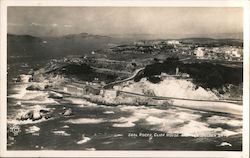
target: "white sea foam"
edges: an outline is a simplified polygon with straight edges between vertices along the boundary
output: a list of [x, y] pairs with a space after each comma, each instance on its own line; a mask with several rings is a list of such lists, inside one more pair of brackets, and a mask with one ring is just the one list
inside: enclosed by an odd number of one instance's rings
[[19, 125], [26, 124], [34, 124], [50, 120], [54, 119], [52, 118], [48, 119], [42, 118], [38, 120], [33, 121], [33, 120], [30, 119], [26, 120], [20, 120], [21, 117], [25, 115], [29, 112], [33, 112], [34, 117], [35, 117], [39, 118], [41, 114], [40, 115], [40, 110], [45, 110], [49, 111], [53, 109], [49, 108], [47, 108], [42, 105], [36, 105], [32, 106], [27, 106], [22, 109], [19, 109], [13, 118], [7, 120], [8, 124], [21, 124]]
[[116, 123], [111, 126], [115, 127], [133, 127], [136, 125], [132, 122], [126, 122], [124, 123]]
[[133, 112], [138, 110], [142, 113], [141, 114], [145, 113], [146, 114], [150, 113], [151, 114], [160, 114], [164, 112], [165, 110], [155, 108], [151, 108], [144, 106], [130, 106], [124, 105], [120, 105], [118, 106], [121, 111], [129, 112]]
[[64, 131], [52, 131], [53, 134], [63, 136], [70, 136], [70, 134], [69, 134]]
[[25, 95], [27, 91], [26, 88], [28, 84], [18, 84], [20, 85], [15, 85], [13, 89], [13, 90], [17, 92], [17, 94], [13, 94], [8, 96], [8, 98], [22, 99]]
[[86, 138], [83, 134], [82, 136], [82, 140], [75, 142], [78, 144], [83, 144], [91, 140], [91, 138], [87, 137]]
[[110, 144], [113, 142], [111, 141], [108, 141], [106, 142], [101, 143], [106, 145], [109, 144]]
[[63, 98], [63, 95], [59, 93], [51, 91], [48, 93], [50, 98]]
[[[119, 87], [124, 91], [126, 91], [135, 93], [142, 94], [147, 91], [153, 92], [156, 96], [170, 97], [179, 98], [193, 99], [204, 100], [219, 100], [215, 93], [208, 89], [204, 89], [204, 88], [198, 86], [198, 87], [190, 81], [185, 80], [181, 79], [166, 79], [156, 84], [154, 84], [148, 81], [144, 78], [139, 82], [132, 82], [131, 84], [124, 87]], [[173, 100], [169, 100], [169, 104], [185, 107], [197, 109], [201, 110], [205, 110], [218, 112], [222, 112], [239, 115], [242, 115], [242, 106], [237, 104], [232, 103], [218, 102], [191, 101], [185, 100], [175, 100], [171, 99]]]
[[150, 109], [143, 106], [138, 107], [132, 106], [120, 106], [120, 110], [122, 111], [131, 112], [131, 115], [128, 117], [121, 117], [117, 119], [111, 120], [111, 122], [116, 122], [113, 125], [113, 127], [131, 127], [135, 126], [135, 122], [139, 121], [140, 119], [144, 119], [148, 117], [150, 113], [150, 115], [157, 114], [159, 114], [163, 112], [163, 110], [156, 109], [152, 108]]
[[47, 92], [43, 91], [26, 91], [26, 94], [20, 99], [24, 100], [21, 102], [26, 103], [41, 104], [49, 104], [53, 103], [58, 104], [58, 102], [57, 102], [53, 99], [52, 98], [48, 98], [49, 96], [49, 94]]
[[61, 128], [70, 128], [68, 127], [70, 126], [66, 125]]
[[147, 119], [146, 117], [146, 121], [150, 124], [153, 125], [159, 125], [165, 128], [163, 129], [166, 131], [172, 130], [179, 124], [183, 124], [185, 121], [181, 119], [176, 119], [172, 118], [172, 119], [161, 118], [150, 116]]
[[232, 144], [231, 144], [227, 142], [223, 142], [219, 145], [217, 146], [228, 146], [232, 147]]
[[97, 119], [93, 118], [81, 118], [77, 119], [70, 119], [66, 121], [64, 121], [65, 123], [78, 124], [96, 124], [106, 122], [104, 119], [98, 118]]
[[114, 134], [113, 137], [122, 137], [124, 135], [122, 134]]
[[20, 78], [20, 82], [24, 83], [28, 83], [30, 78], [33, 76], [29, 75], [22, 74], [18, 77]]
[[[122, 117], [110, 121], [115, 122], [114, 127], [129, 127], [134, 125], [136, 121], [143, 120], [145, 121], [146, 125], [151, 125], [147, 127], [153, 130], [155, 130], [164, 132], [172, 134], [181, 134], [182, 136], [201, 137], [229, 136], [232, 135], [239, 134], [240, 131], [232, 131], [220, 128], [213, 128], [209, 126], [212, 120], [219, 117], [214, 117], [207, 122], [200, 120], [201, 116], [206, 112], [198, 113], [193, 110], [187, 109], [188, 110], [178, 108], [174, 109], [159, 109], [147, 107], [135, 107], [137, 106], [123, 107], [121, 105], [121, 110], [127, 112], [131, 112], [130, 116], [126, 117]], [[230, 123], [234, 124], [236, 123], [241, 124], [237, 121], [232, 118]], [[226, 118], [221, 122], [226, 121]], [[221, 120], [217, 120], [218, 123]]]
[[220, 135], [222, 136], [226, 136], [227, 137], [233, 135], [240, 134], [241, 132], [240, 133], [236, 131], [224, 130], [223, 130]]
[[127, 86], [122, 88], [123, 91], [125, 91], [137, 93], [142, 94], [147, 90], [153, 91], [156, 96], [174, 97], [194, 99], [210, 99], [214, 100], [219, 98], [211, 91], [203, 89], [205, 88], [199, 87], [198, 88], [190, 81], [177, 79], [171, 78], [173, 79], [166, 79], [160, 82], [161, 83], [154, 84], [148, 81], [144, 78], [139, 82], [134, 82], [131, 84]]
[[19, 100], [19, 102], [25, 103], [42, 104], [49, 104], [53, 103], [58, 104], [54, 99], [50, 98], [48, 98], [49, 96], [48, 92], [44, 91], [39, 91], [33, 90], [35, 91], [26, 90], [26, 89], [29, 84], [19, 84], [21, 85], [16, 85], [14, 86], [14, 90], [17, 91], [17, 94], [14, 94], [7, 97], [12, 98], [14, 98]]
[[96, 106], [97, 104], [90, 102], [84, 99], [76, 98], [65, 98], [65, 100], [69, 100], [70, 101], [74, 104], [76, 104], [88, 106]]
[[232, 114], [241, 115], [242, 115], [242, 108], [244, 108], [240, 105], [235, 104], [231, 103], [217, 102], [199, 102], [195, 101], [177, 100], [173, 100], [172, 99], [171, 104], [180, 106], [190, 108], [204, 110], [219, 112], [223, 112]]
[[12, 119], [7, 121], [8, 124], [20, 125], [29, 124], [35, 124], [50, 120], [53, 120], [51, 119], [47, 119], [43, 118], [35, 121], [31, 120], [20, 120]]
[[174, 112], [171, 112], [176, 114], [175, 117], [179, 118], [179, 119], [187, 121], [185, 120], [195, 120], [200, 118], [201, 116], [201, 114], [194, 114], [194, 111], [191, 111], [187, 109], [187, 110], [184, 111], [172, 110]]
[[105, 114], [114, 114], [114, 111], [104, 111], [106, 112], [102, 112]]
[[191, 137], [208, 137], [225, 136], [229, 136], [234, 135], [239, 133], [236, 132], [227, 130], [220, 128], [222, 127], [213, 128], [209, 127], [209, 124], [204, 122], [200, 122], [196, 120], [190, 120], [190, 121], [185, 123], [180, 126], [175, 126], [175, 123], [177, 122], [178, 124], [178, 121], [170, 121], [171, 122], [173, 122], [173, 126], [169, 126], [169, 123], [162, 124], [159, 126], [158, 126], [154, 128], [164, 132], [171, 133], [181, 134], [182, 136]]
[[51, 98], [46, 98], [43, 100], [30, 100], [22, 101], [23, 103], [38, 104], [60, 104], [58, 102]]
[[45, 106], [47, 105], [41, 105], [43, 104], [39, 105], [41, 104], [35, 104], [37, 105], [29, 106], [29, 108], [36, 111], [44, 110], [48, 110], [48, 111], [53, 109], [55, 108], [49, 108]]
[[25, 128], [26, 133], [34, 133], [40, 131], [40, 128], [36, 126], [32, 126], [30, 127], [26, 129]]
[[84, 150], [91, 151], [95, 151], [97, 149], [93, 148], [87, 148]]
[[226, 124], [233, 127], [242, 126], [242, 120], [237, 120], [229, 117], [219, 116], [212, 116], [211, 118], [210, 116], [207, 120], [208, 123], [211, 124]]
[[[182, 136], [199, 137], [214, 137], [218, 134], [223, 131], [222, 128], [209, 128], [207, 123], [203, 122], [201, 122], [194, 120], [190, 120], [188, 123], [170, 132], [173, 133], [178, 133], [182, 134]], [[163, 129], [164, 131], [164, 128]]]

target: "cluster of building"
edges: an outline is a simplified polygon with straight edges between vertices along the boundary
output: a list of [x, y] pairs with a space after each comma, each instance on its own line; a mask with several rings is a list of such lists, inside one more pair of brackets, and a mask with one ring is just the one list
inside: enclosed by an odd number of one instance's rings
[[223, 59], [231, 61], [242, 61], [243, 59], [243, 49], [241, 48], [231, 46], [225, 47], [225, 46], [223, 47], [213, 47], [211, 48], [199, 47], [195, 49], [194, 54], [198, 59]]
[[56, 88], [57, 91], [69, 94], [74, 96], [81, 97], [85, 95], [99, 95], [106, 98], [114, 98], [118, 96], [119, 92], [115, 90], [111, 89], [103, 89], [100, 85], [88, 82], [80, 83], [74, 82], [70, 82], [72, 83], [68, 83], [62, 84]]
[[172, 78], [172, 77], [185, 79], [188, 80], [186, 79], [190, 80], [191, 79], [189, 74], [181, 72], [179, 69], [179, 67], [176, 67], [175, 72], [175, 74], [168, 74], [163, 72], [162, 71], [160, 75], [155, 75], [155, 77], [158, 77], [162, 79], [160, 80], [167, 79]]
[[175, 40], [170, 40], [164, 41], [160, 40], [157, 40], [153, 41], [143, 41], [135, 42], [133, 47], [137, 48], [136, 47], [136, 45], [139, 49], [137, 50], [143, 50], [144, 47], [150, 48], [151, 54], [156, 54], [156, 55], [160, 53], [172, 53], [186, 55], [192, 56], [197, 58], [198, 59], [205, 59], [214, 60], [218, 59], [219, 60], [238, 61], [242, 61], [243, 59], [243, 48], [238, 46], [231, 46], [227, 45], [219, 46], [205, 47], [207, 46], [201, 46], [193, 44], [182, 43], [181, 41]]

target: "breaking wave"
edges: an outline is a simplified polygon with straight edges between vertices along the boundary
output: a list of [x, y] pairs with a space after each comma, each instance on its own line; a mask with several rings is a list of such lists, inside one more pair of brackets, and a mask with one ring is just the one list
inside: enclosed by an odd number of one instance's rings
[[144, 91], [149, 91], [153, 92], [156, 96], [172, 97], [181, 98], [195, 99], [214, 100], [218, 100], [218, 98], [212, 91], [204, 89], [204, 88], [197, 86], [190, 81], [185, 80], [181, 79], [166, 79], [156, 84], [149, 82], [144, 78], [139, 82], [134, 82], [131, 84], [122, 88], [122, 90], [130, 92], [136, 92], [142, 94], [146, 92]]
[[107, 122], [103, 119], [96, 118], [98, 119], [90, 118], [80, 118], [78, 119], [70, 119], [66, 121], [64, 121], [65, 123], [78, 124], [96, 124], [105, 122]]
[[35, 133], [41, 130], [40, 129], [40, 128], [36, 126], [32, 126], [26, 129], [25, 130], [26, 133]]
[[53, 131], [51, 132], [55, 135], [64, 136], [70, 136], [70, 134], [69, 134], [64, 131]]
[[[171, 79], [166, 79], [156, 84], [149, 82], [144, 78], [137, 82], [128, 82], [127, 85], [120, 86], [116, 86], [116, 89], [129, 92], [147, 95], [178, 98], [189, 99], [196, 99], [194, 100], [186, 100], [171, 99], [167, 101], [169, 104], [194, 109], [209, 111], [213, 111], [233, 114], [242, 115], [242, 105], [238, 105], [238, 103], [232, 102], [219, 102], [219, 97], [212, 91], [208, 89], [205, 89], [199, 86], [197, 86], [190, 81], [185, 80], [181, 79], [169, 78]], [[202, 101], [195, 101], [195, 100], [204, 100]], [[215, 101], [217, 102], [210, 102]]]
[[116, 112], [112, 111], [106, 111], [102, 113], [106, 114], [114, 114]]
[[69, 98], [65, 98], [65, 100], [67, 100], [71, 102], [73, 103], [71, 104], [76, 104], [86, 106], [97, 106], [97, 104], [90, 102], [84, 99], [79, 98], [75, 98], [71, 97]]
[[32, 119], [23, 120], [19, 119], [26, 114], [31, 111], [33, 112], [33, 114], [38, 116], [41, 109], [42, 110], [46, 110], [48, 111], [54, 109], [52, 108], [48, 108], [42, 105], [35, 105], [33, 106], [24, 106], [26, 107], [18, 110], [17, 110], [16, 114], [13, 114], [14, 116], [8, 118], [7, 123], [10, 124], [18, 125], [19, 123], [19, 125], [30, 124], [34, 124], [50, 120], [54, 119], [52, 118], [47, 118], [49, 119], [44, 118], [44, 117], [38, 120], [30, 120]]
[[49, 98], [49, 96], [48, 92], [42, 91], [33, 90], [31, 91], [25, 89], [27, 88], [29, 84], [18, 84], [20, 85], [15, 85], [14, 90], [15, 92], [16, 90], [17, 94], [13, 94], [8, 96], [8, 98], [13, 98], [19, 100], [23, 103], [43, 104], [50, 104], [55, 103], [53, 104], [58, 104], [58, 102], [51, 98]]
[[238, 119], [234, 119], [229, 117], [221, 116], [212, 116], [208, 118], [207, 121], [209, 124], [226, 124], [232, 127], [238, 127], [242, 126], [242, 121]]
[[82, 140], [75, 142], [78, 144], [83, 144], [91, 140], [91, 138], [87, 137], [86, 138], [83, 134], [82, 136]]
[[[153, 130], [165, 132], [171, 134], [181, 134], [181, 136], [194, 137], [208, 137], [225, 136], [229, 136], [241, 133], [241, 131], [234, 129], [223, 129], [220, 127], [211, 127], [209, 126], [215, 123], [222, 123], [228, 121], [230, 126], [237, 126], [237, 127], [242, 125], [242, 120], [227, 117], [217, 116], [208, 117], [205, 121], [201, 119], [204, 115], [205, 112], [200, 113], [196, 111], [177, 108], [165, 109], [159, 109], [146, 107], [140, 106], [142, 107], [130, 106], [121, 106], [121, 110], [125, 112], [130, 112], [131, 115], [127, 117], [122, 117], [118, 119], [112, 120], [110, 122], [117, 122], [112, 127], [130, 127], [135, 125], [139, 123], [138, 121], [143, 121], [147, 128]], [[222, 119], [222, 122], [219, 120]]]

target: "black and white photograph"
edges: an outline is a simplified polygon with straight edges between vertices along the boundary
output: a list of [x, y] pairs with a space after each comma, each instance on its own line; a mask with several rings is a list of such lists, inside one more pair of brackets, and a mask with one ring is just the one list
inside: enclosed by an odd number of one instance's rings
[[6, 35], [7, 63], [6, 136], [6, 151], [45, 151], [49, 150], [78, 151], [209, 151], [228, 151], [243, 152], [243, 107], [248, 105], [243, 104], [243, 91], [244, 87], [243, 78], [245, 56], [244, 51], [244, 7], [213, 7], [159, 6], [155, 7], [147, 6], [7, 6], [7, 31]]

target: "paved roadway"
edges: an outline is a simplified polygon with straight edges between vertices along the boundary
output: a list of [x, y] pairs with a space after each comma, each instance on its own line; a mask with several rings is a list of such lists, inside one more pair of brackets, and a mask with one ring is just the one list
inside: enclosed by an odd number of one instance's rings
[[105, 89], [112, 88], [114, 85], [122, 83], [127, 81], [132, 80], [140, 73], [146, 68], [140, 68], [136, 70], [135, 70], [132, 76], [131, 76], [127, 78], [122, 80], [116, 81], [106, 84], [103, 88]]

